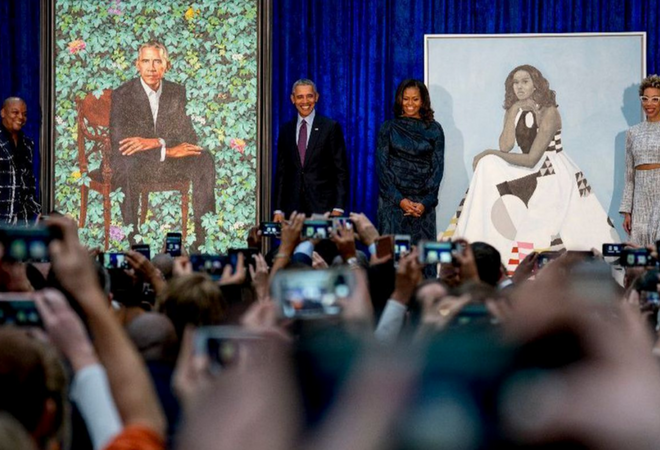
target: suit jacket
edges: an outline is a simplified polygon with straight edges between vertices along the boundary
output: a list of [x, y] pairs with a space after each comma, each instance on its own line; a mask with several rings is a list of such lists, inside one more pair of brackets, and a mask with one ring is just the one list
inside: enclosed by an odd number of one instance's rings
[[129, 137], [158, 138], [164, 139], [167, 147], [172, 147], [185, 142], [192, 144], [197, 144], [197, 137], [190, 119], [186, 113], [186, 91], [183, 86], [166, 80], [162, 80], [162, 88], [156, 124], [154, 124], [148, 98], [141, 83], [139, 77], [125, 83], [112, 92], [112, 99], [110, 121], [110, 132], [112, 151], [111, 163], [116, 167], [121, 165], [121, 158], [135, 158], [146, 164], [157, 164], [160, 160], [160, 147], [144, 151], [128, 157], [122, 157], [119, 151], [119, 142], [123, 139]]
[[283, 125], [278, 136], [277, 153], [277, 166], [275, 180], [275, 195], [274, 208], [288, 214], [295, 210], [301, 211], [304, 201], [316, 213], [322, 213], [336, 208], [345, 209], [349, 190], [349, 172], [347, 162], [345, 142], [341, 126], [334, 120], [321, 116], [317, 113], [312, 124], [309, 128], [310, 132], [304, 163], [301, 163], [297, 145], [296, 127], [298, 118]]

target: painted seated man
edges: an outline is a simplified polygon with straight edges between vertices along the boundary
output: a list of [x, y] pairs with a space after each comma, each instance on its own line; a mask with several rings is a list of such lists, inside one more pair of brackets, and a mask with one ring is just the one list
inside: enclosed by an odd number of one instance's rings
[[[121, 206], [124, 223], [137, 225], [140, 185], [146, 183], [186, 180], [191, 180], [195, 231], [194, 249], [205, 242], [205, 232], [201, 225], [201, 216], [208, 212], [215, 212], [214, 190], [216, 177], [213, 156], [206, 150], [197, 145], [197, 137], [190, 118], [186, 112], [186, 92], [184, 87], [163, 78], [171, 66], [166, 48], [158, 42], [148, 42], [139, 47], [136, 65], [139, 77], [124, 83], [113, 92], [110, 123], [113, 176], [117, 186], [122, 187], [124, 198]], [[136, 232], [136, 228], [129, 236], [130, 241]]]

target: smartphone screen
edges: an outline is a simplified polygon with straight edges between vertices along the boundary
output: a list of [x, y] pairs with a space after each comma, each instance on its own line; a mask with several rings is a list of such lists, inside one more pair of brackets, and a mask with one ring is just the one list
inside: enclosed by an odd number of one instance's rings
[[655, 306], [660, 306], [660, 293], [656, 291], [640, 291], [640, 305], [651, 304]]
[[260, 230], [262, 234], [262, 236], [279, 237], [281, 236], [281, 222], [261, 222], [260, 226]]
[[166, 238], [166, 253], [169, 253], [171, 256], [176, 257], [181, 256], [182, 240], [181, 233], [175, 232], [177, 233], [171, 232], [173, 233], [167, 233]]
[[23, 293], [4, 293], [0, 298], [0, 325], [30, 326], [31, 327], [43, 327], [42, 321], [34, 302], [30, 297]]
[[651, 260], [650, 253], [647, 248], [623, 248], [621, 254], [620, 258], [622, 266], [631, 267], [643, 267], [651, 264]]
[[602, 255], [605, 257], [619, 257], [625, 245], [621, 243], [603, 243], [602, 246]]
[[419, 262], [425, 264], [436, 264], [438, 263], [445, 264], [453, 262], [453, 254], [454, 246], [452, 242], [420, 241], [420, 245]]
[[128, 269], [129, 265], [124, 253], [117, 253], [107, 252], [105, 253], [100, 253], [99, 258], [104, 268], [109, 269]]
[[222, 277], [222, 273], [224, 268], [228, 262], [228, 257], [221, 255], [195, 254], [189, 256], [193, 272], [194, 271], [208, 274], [212, 279], [217, 281]]
[[394, 255], [395, 261], [399, 261], [401, 257], [411, 252], [411, 235], [395, 235], [394, 240]]
[[355, 287], [355, 274], [349, 270], [343, 268], [340, 269], [281, 271], [276, 274], [272, 286], [274, 299], [279, 305], [284, 318], [299, 318], [304, 319], [338, 315], [342, 311], [338, 300], [349, 298]]
[[329, 220], [306, 220], [303, 225], [301, 234], [303, 238], [314, 239], [328, 239], [332, 230], [332, 222]]
[[0, 239], [5, 249], [5, 258], [11, 261], [28, 262], [47, 262], [50, 260], [48, 247], [53, 237], [50, 228], [43, 226], [37, 226], [33, 227], [4, 227], [0, 228]]
[[146, 244], [135, 244], [130, 248], [134, 251], [141, 254], [150, 260], [150, 246]]

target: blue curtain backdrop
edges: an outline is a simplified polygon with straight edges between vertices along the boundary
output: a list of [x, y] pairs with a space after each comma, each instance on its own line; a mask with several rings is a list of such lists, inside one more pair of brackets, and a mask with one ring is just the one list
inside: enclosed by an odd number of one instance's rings
[[[18, 96], [23, 98], [26, 102], [28, 110], [28, 121], [23, 131], [35, 141], [36, 148], [39, 148], [39, 134], [41, 122], [40, 93], [40, 0], [0, 0], [0, 102], [10, 96]], [[38, 184], [40, 159], [35, 154], [34, 168]]]
[[[280, 125], [293, 118], [295, 112], [289, 98], [291, 86], [296, 79], [303, 77], [314, 79], [321, 95], [317, 111], [338, 120], [344, 129], [351, 168], [351, 211], [364, 211], [373, 221], [376, 216], [378, 186], [375, 171], [375, 143], [380, 124], [392, 116], [391, 110], [396, 86], [404, 78], [424, 78], [423, 34], [557, 33], [647, 31], [647, 73], [660, 71], [660, 1], [656, 0], [543, 0], [273, 0], [273, 141], [275, 145]], [[594, 82], [599, 83], [599, 74], [594, 74]], [[440, 205], [451, 209], [458, 205]]]

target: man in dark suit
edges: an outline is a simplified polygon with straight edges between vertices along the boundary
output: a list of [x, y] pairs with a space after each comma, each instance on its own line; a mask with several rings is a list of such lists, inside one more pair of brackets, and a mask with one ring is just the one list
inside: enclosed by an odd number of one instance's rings
[[[193, 246], [194, 250], [205, 241], [205, 232], [201, 224], [201, 216], [208, 212], [215, 212], [215, 169], [212, 155], [197, 145], [197, 137], [190, 119], [186, 113], [186, 92], [184, 86], [162, 79], [170, 66], [167, 49], [159, 42], [148, 42], [140, 47], [136, 64], [140, 77], [126, 82], [113, 92], [110, 122], [112, 153], [113, 181], [124, 191], [124, 199], [121, 206], [124, 223], [137, 225], [139, 183], [148, 182], [192, 180], [193, 210], [196, 240]], [[128, 236], [131, 240], [136, 231]]]
[[298, 113], [297, 118], [283, 125], [278, 136], [277, 151], [277, 165], [275, 181], [274, 221], [280, 221], [294, 210], [306, 214], [331, 212], [332, 215], [341, 216], [346, 208], [349, 186], [349, 172], [347, 164], [346, 149], [343, 133], [340, 125], [332, 119], [316, 114], [314, 107], [320, 97], [312, 80], [302, 79], [294, 83], [291, 96], [291, 100]]

